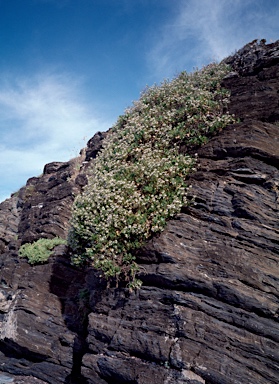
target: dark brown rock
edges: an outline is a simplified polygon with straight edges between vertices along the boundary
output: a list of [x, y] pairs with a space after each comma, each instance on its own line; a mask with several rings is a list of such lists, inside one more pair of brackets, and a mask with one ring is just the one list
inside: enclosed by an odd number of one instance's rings
[[27, 181], [26, 187], [22, 189], [19, 195], [22, 209], [19, 222], [18, 229], [19, 237], [22, 243], [37, 241], [40, 238], [48, 238], [57, 237], [66, 238], [69, 227], [69, 222], [71, 215], [71, 209], [75, 195], [79, 193], [80, 187], [75, 182], [76, 177], [80, 170], [83, 158], [81, 157], [65, 163], [54, 162], [46, 165], [42, 176], [32, 178]]
[[255, 40], [247, 44], [233, 55], [225, 59], [224, 62], [230, 65], [232, 69], [238, 73], [243, 77], [248, 76], [253, 76], [263, 71], [264, 72], [271, 67], [276, 70], [276, 66], [277, 66], [279, 62], [278, 41], [270, 44], [266, 44], [266, 42], [263, 38], [262, 40]]
[[18, 238], [18, 228], [20, 217], [21, 210], [18, 205], [18, 194], [14, 194], [11, 198], [7, 199], [0, 204], [0, 219], [1, 217], [0, 224], [0, 254], [5, 252], [8, 248], [8, 244], [17, 242]]
[[103, 141], [107, 134], [107, 132], [98, 132], [88, 141], [86, 149], [86, 156], [85, 161], [89, 161], [92, 159], [96, 158], [97, 153], [102, 149], [102, 145]]
[[278, 41], [275, 43], [266, 45], [262, 42], [255, 41], [246, 45], [234, 55], [224, 60], [228, 64], [232, 67], [233, 72], [228, 75], [223, 81], [223, 85], [231, 90], [230, 112], [234, 114], [239, 118], [244, 119], [254, 119], [271, 122], [279, 121], [279, 94], [278, 89], [279, 67], [279, 45]]
[[[92, 383], [184, 383], [189, 382], [213, 384], [278, 383], [279, 377], [278, 275], [279, 232], [278, 217], [279, 187], [279, 125], [267, 123], [272, 122], [278, 114], [279, 67], [276, 60], [250, 60], [248, 49], [246, 59], [233, 67], [239, 71], [223, 81], [233, 91], [230, 110], [245, 121], [228, 127], [199, 150], [200, 167], [188, 182], [192, 185], [191, 195], [195, 196], [195, 204], [190, 207], [185, 207], [175, 220], [171, 220], [162, 234], [149, 242], [137, 255], [141, 268], [142, 290], [132, 294], [125, 290], [101, 289], [95, 281], [96, 275], [88, 275], [88, 286], [91, 293], [90, 303], [92, 310], [89, 316], [88, 333], [88, 350], [83, 359], [82, 373]], [[254, 89], [260, 90], [259, 81], [263, 91], [259, 95]], [[195, 377], [183, 376], [188, 371]], [[269, 47], [263, 50], [269, 57]], [[252, 65], [245, 70], [248, 61]], [[278, 50], [278, 43], [272, 47]], [[145, 373], [142, 377], [142, 365]]]
[[14, 379], [14, 384], [47, 384], [46, 382], [39, 379], [35, 377], [31, 376], [16, 376]]
[[279, 204], [279, 77], [279, 42], [267, 45], [262, 41], [254, 41], [226, 60], [232, 67], [232, 72], [222, 81], [232, 94], [229, 109], [240, 121], [227, 127], [198, 151], [200, 167], [189, 179], [194, 203], [170, 221], [163, 232], [149, 241], [137, 254], [143, 286], [139, 291], [132, 292], [122, 287], [109, 287], [95, 270], [80, 271], [71, 265], [69, 251], [65, 246], [57, 247], [48, 263], [32, 267], [17, 255], [17, 243], [36, 240], [41, 237], [67, 236], [71, 207], [75, 194], [80, 192], [87, 182], [86, 168], [102, 147], [102, 142], [106, 134], [98, 133], [91, 139], [79, 158], [66, 163], [53, 163], [46, 165], [42, 176], [30, 179], [18, 195], [0, 205], [1, 274], [0, 279], [0, 371], [9, 373], [16, 382], [27, 383], [38, 380], [51, 384], [61, 383], [82, 384], [251, 384], [277, 384], [279, 380], [279, 325], [278, 296], [279, 226], [278, 222]]
[[[31, 267], [25, 260], [9, 259], [10, 255], [1, 254], [2, 265], [1, 272], [0, 307], [1, 316], [0, 321], [0, 358], [2, 369], [15, 376], [34, 376], [48, 383], [64, 383], [73, 370], [75, 357], [79, 352], [78, 345], [80, 340], [76, 332], [81, 332], [82, 322], [82, 315], [79, 311], [80, 304], [78, 300], [79, 292], [83, 285], [83, 275], [70, 265], [65, 246], [60, 246], [55, 249], [54, 255], [48, 263]], [[74, 326], [78, 323], [78, 328]]]

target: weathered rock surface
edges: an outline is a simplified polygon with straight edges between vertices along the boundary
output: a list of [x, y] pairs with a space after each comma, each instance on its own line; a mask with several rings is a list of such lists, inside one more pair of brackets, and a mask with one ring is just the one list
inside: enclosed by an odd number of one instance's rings
[[3, 370], [15, 375], [32, 375], [43, 380], [48, 383], [63, 383], [72, 371], [79, 338], [76, 332], [82, 331], [72, 324], [81, 324], [78, 302], [79, 289], [83, 284], [83, 275], [72, 269], [64, 255], [66, 251], [64, 245], [56, 248], [55, 254], [47, 264], [37, 266], [33, 268], [24, 260], [18, 260], [9, 253], [1, 255], [1, 273], [0, 306], [1, 343], [0, 356], [1, 366]]
[[255, 42], [248, 44], [244, 47], [233, 56], [226, 59], [225, 62], [231, 66], [233, 70], [223, 81], [224, 86], [231, 90], [231, 95], [230, 112], [235, 114], [239, 118], [244, 119], [248, 118], [271, 122], [275, 122], [279, 120], [279, 110], [278, 106], [279, 100], [278, 89], [279, 65], [279, 57], [278, 42], [272, 44], [266, 45], [262, 42]]
[[[0, 204], [0, 263], [1, 267], [0, 284], [0, 369], [15, 376], [14, 383], [57, 383], [70, 382], [73, 376], [79, 383], [80, 359], [83, 349], [86, 320], [84, 303], [81, 299], [84, 286], [84, 273], [72, 268], [65, 246], [56, 247], [53, 258], [47, 264], [31, 267], [25, 260], [18, 258], [17, 251], [21, 243], [32, 242], [40, 238], [67, 237], [72, 204], [75, 196], [87, 182], [86, 176], [81, 168], [86, 166], [85, 155], [83, 150], [81, 156], [64, 163], [56, 162], [45, 165], [42, 176], [29, 179], [26, 185], [10, 198]], [[101, 148], [100, 133], [89, 141], [87, 157], [88, 161], [96, 156], [95, 151]]]
[[5, 200], [4, 202], [0, 204], [0, 218], [1, 216], [0, 225], [0, 253], [4, 252], [12, 242], [16, 242], [18, 238], [18, 228], [20, 217], [20, 210], [18, 206], [18, 199], [17, 195], [13, 195], [10, 199]]
[[[18, 195], [0, 205], [0, 233], [2, 241], [0, 288], [0, 371], [12, 374], [15, 383], [30, 383], [36, 379], [51, 384], [65, 383], [110, 384], [202, 384], [267, 384], [279, 382], [279, 312], [278, 308], [279, 258], [279, 119], [279, 42], [267, 45], [255, 41], [227, 59], [234, 71], [224, 79], [224, 85], [232, 91], [230, 111], [240, 118], [239, 122], [226, 128], [198, 151], [200, 164], [197, 172], [190, 177], [195, 204], [184, 208], [177, 217], [169, 222], [164, 232], [150, 241], [137, 254], [143, 286], [137, 293], [124, 288], [109, 288], [95, 270], [80, 271], [71, 266], [66, 246], [57, 247], [49, 263], [33, 267], [17, 257], [17, 245], [21, 242], [32, 241], [41, 237], [66, 236], [73, 197], [86, 183], [86, 165], [82, 156], [76, 167], [73, 163], [53, 163], [45, 167], [42, 177], [29, 180], [26, 187]], [[85, 162], [90, 161], [101, 147], [104, 135], [98, 133], [89, 143], [85, 153]], [[8, 213], [12, 220], [2, 219]], [[33, 193], [28, 195], [30, 185]]]
[[[279, 227], [278, 223], [279, 173], [277, 168], [243, 153], [243, 158], [235, 157], [226, 143], [230, 133], [239, 138], [242, 132], [246, 134], [242, 123], [227, 129], [208, 146], [204, 147], [200, 154], [212, 158], [202, 157], [200, 169], [191, 179], [196, 200], [196, 205], [184, 211], [174, 220], [170, 221], [162, 235], [152, 241], [138, 258], [142, 261], [142, 278], [144, 286], [137, 295], [125, 296], [124, 292], [112, 290], [102, 294], [102, 300], [96, 301], [92, 292], [91, 308], [95, 310], [89, 316], [89, 354], [85, 354], [83, 372], [89, 379], [91, 370], [98, 372], [107, 383], [113, 367], [118, 365], [117, 373], [123, 375], [119, 382], [128, 383], [131, 370], [126, 374], [126, 354], [144, 360], [151, 361], [169, 368], [158, 382], [187, 382], [181, 378], [171, 381], [172, 371], [190, 370], [200, 377], [198, 382], [215, 383], [276, 383], [278, 379], [278, 344], [279, 338], [278, 315], [278, 279]], [[273, 125], [258, 123], [265, 138], [268, 131], [271, 139], [276, 131]], [[214, 147], [225, 149], [227, 154], [224, 159], [223, 151], [220, 159], [214, 154]], [[138, 360], [133, 360], [129, 364], [134, 363], [134, 381], [137, 376]], [[148, 382], [154, 383], [159, 380], [152, 373]], [[144, 377], [134, 382], [145, 383]], [[268, 147], [261, 147], [261, 151], [267, 151]], [[101, 355], [115, 355], [109, 358]], [[251, 126], [251, 136], [255, 127]], [[118, 363], [122, 358], [123, 364]]]
[[19, 225], [19, 235], [20, 239], [23, 243], [35, 241], [42, 237], [59, 237], [66, 238], [69, 225], [69, 220], [71, 216], [71, 207], [76, 193], [78, 192], [74, 182], [75, 177], [80, 169], [80, 159], [78, 158], [72, 161], [64, 163], [51, 163], [46, 165], [42, 176], [29, 179], [24, 189], [19, 194], [19, 203], [22, 209]]
[[89, 161], [95, 158], [97, 154], [100, 150], [102, 147], [102, 143], [105, 137], [107, 136], [107, 132], [98, 132], [88, 141], [85, 153], [86, 153], [85, 161]]

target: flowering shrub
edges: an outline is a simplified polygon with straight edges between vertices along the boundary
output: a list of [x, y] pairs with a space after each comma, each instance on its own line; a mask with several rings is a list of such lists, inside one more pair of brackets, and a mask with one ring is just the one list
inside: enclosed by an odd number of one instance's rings
[[74, 262], [78, 264], [89, 261], [95, 267], [102, 270], [106, 277], [117, 277], [121, 274], [129, 278], [133, 287], [141, 284], [135, 278], [137, 267], [133, 251], [140, 247], [148, 238], [164, 229], [167, 220], [179, 212], [183, 204], [187, 204], [187, 192], [186, 179], [198, 160], [182, 152], [184, 146], [189, 149], [202, 144], [214, 133], [233, 121], [233, 117], [225, 112], [229, 96], [228, 91], [221, 88], [220, 82], [229, 70], [224, 64], [212, 64], [189, 75], [184, 71], [175, 79], [146, 89], [138, 100], [118, 120], [106, 139], [103, 148], [92, 165], [87, 186], [82, 194], [76, 198], [73, 209], [72, 228], [69, 238], [70, 244], [75, 252]]
[[19, 256], [21, 257], [25, 257], [27, 258], [29, 263], [32, 264], [36, 264], [46, 262], [51, 254], [54, 247], [61, 244], [65, 244], [68, 242], [62, 238], [56, 237], [52, 239], [48, 239], [42, 238], [38, 240], [33, 243], [27, 243], [21, 246], [19, 250]]

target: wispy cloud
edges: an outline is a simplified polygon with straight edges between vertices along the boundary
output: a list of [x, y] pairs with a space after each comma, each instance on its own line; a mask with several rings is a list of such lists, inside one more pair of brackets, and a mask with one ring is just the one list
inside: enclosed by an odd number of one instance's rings
[[0, 133], [1, 137], [0, 146], [0, 179], [6, 183], [1, 182], [0, 201], [13, 191], [6, 190], [6, 186], [18, 188], [25, 183], [27, 177], [36, 176], [41, 172], [45, 163], [53, 161], [65, 161], [77, 155], [81, 147], [85, 145], [84, 139], [88, 140], [97, 130], [106, 130], [111, 122], [101, 120], [93, 106], [88, 105], [82, 98], [81, 83], [68, 74], [41, 74], [26, 78], [11, 78], [10, 76], [0, 79]]
[[187, 0], [181, 0], [176, 3], [177, 9], [172, 19], [162, 26], [159, 39], [156, 35], [156, 40], [148, 58], [153, 69], [155, 68], [159, 75], [163, 74], [172, 75], [177, 71], [185, 69], [190, 71], [195, 67], [204, 65], [211, 61], [215, 60], [219, 61], [255, 38], [278, 39], [279, 31], [279, 3], [272, 0]]

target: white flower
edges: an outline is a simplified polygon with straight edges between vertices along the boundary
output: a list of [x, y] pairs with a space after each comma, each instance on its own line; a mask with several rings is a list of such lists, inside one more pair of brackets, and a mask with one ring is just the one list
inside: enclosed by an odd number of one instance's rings
[[[104, 266], [120, 264], [123, 257], [135, 247], [135, 241], [139, 245], [154, 233], [163, 230], [166, 220], [180, 211], [182, 204], [187, 204], [187, 191], [185, 180], [189, 172], [193, 171], [197, 161], [197, 153], [194, 158], [180, 153], [180, 144], [202, 142], [209, 133], [233, 121], [230, 115], [222, 115], [223, 108], [229, 101], [227, 91], [223, 91], [218, 84], [228, 70], [224, 65], [213, 64], [191, 74], [184, 72], [172, 81], [165, 81], [160, 86], [155, 85], [142, 92], [140, 99], [125, 111], [125, 115], [120, 117], [104, 141], [103, 148], [92, 163], [89, 173], [88, 182], [82, 195], [77, 197], [74, 204], [72, 224], [74, 232], [72, 243], [79, 250], [87, 243], [90, 254], [95, 253], [95, 265]], [[101, 258], [104, 264], [97, 264]]]

